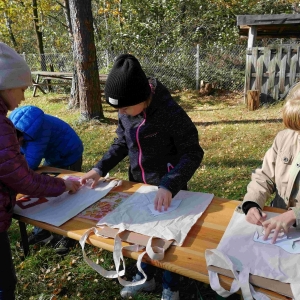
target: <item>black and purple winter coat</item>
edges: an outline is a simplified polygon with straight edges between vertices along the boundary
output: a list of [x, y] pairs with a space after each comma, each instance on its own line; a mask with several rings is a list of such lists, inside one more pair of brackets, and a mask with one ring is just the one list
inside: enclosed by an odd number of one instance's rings
[[137, 116], [119, 115], [117, 132], [117, 137], [109, 149], [95, 166], [99, 170], [99, 174], [104, 176], [123, 159], [128, 155], [130, 163], [129, 172], [129, 180], [163, 187], [171, 191], [173, 196], [180, 190], [185, 188], [188, 182], [199, 166], [202, 160], [204, 153], [199, 144], [198, 132], [194, 124], [184, 110], [175, 102], [167, 89], [158, 81], [150, 104], [146, 110]]

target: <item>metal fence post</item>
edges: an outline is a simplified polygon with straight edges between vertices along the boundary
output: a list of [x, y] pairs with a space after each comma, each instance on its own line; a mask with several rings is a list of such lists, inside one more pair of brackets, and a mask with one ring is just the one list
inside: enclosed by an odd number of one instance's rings
[[109, 63], [109, 59], [108, 50], [105, 51], [106, 55], [106, 68], [108, 71]]
[[199, 44], [197, 44], [196, 59], [196, 90], [199, 90]]

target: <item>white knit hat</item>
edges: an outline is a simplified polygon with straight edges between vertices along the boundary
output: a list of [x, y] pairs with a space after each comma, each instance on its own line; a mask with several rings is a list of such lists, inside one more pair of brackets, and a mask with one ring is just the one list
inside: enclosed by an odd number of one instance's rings
[[32, 85], [31, 72], [29, 67], [24, 59], [14, 50], [4, 43], [0, 42], [0, 90], [23, 87]]

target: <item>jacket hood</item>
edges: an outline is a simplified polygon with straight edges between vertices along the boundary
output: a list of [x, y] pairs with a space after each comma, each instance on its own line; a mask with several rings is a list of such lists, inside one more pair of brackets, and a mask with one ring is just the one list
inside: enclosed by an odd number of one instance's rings
[[153, 95], [152, 100], [149, 106], [146, 110], [147, 115], [153, 114], [161, 105], [161, 104], [163, 101], [167, 101], [171, 98], [172, 98], [170, 93], [169, 90], [159, 81], [157, 79], [155, 83], [156, 85], [153, 91]]
[[14, 124], [15, 128], [27, 135], [27, 136], [33, 140], [35, 139], [44, 122], [44, 113], [40, 108], [33, 106], [28, 106], [23, 106], [16, 109], [12, 111], [9, 117], [9, 118], [12, 122]]

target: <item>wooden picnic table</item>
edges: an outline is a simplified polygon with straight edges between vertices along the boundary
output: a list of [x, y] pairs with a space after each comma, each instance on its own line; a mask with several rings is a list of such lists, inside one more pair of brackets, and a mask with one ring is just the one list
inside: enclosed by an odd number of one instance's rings
[[[62, 72], [42, 71], [32, 71], [31, 73], [32, 75], [32, 80], [34, 89], [33, 90], [33, 98], [36, 94], [38, 88], [43, 94], [47, 94], [46, 93], [44, 86], [47, 88], [52, 85], [66, 84], [70, 84], [71, 81], [72, 83], [73, 77], [73, 73], [71, 72]], [[99, 74], [99, 76], [100, 84], [105, 85], [108, 74]], [[64, 81], [65, 82], [55, 83], [50, 83], [47, 81], [52, 79], [55, 79], [60, 81]], [[33, 77], [34, 75], [35, 77], [34, 79]]]
[[[161, 261], [152, 260], [145, 254], [143, 261], [153, 265], [205, 283], [209, 283], [208, 272], [205, 259], [205, 249], [216, 249], [227, 227], [235, 209], [240, 203], [239, 201], [220, 198], [215, 196], [206, 210], [191, 229], [182, 246], [172, 246], [166, 251], [164, 259]], [[90, 228], [96, 226], [97, 221], [92, 220], [76, 216], [71, 219], [62, 225], [58, 227], [17, 215], [13, 215], [19, 222], [25, 254], [28, 246], [26, 228], [25, 224], [31, 224], [58, 234], [67, 236], [78, 241], [84, 233]], [[114, 240], [111, 238], [102, 238], [92, 233], [87, 240], [87, 243], [112, 252], [114, 245]], [[256, 276], [254, 289], [265, 294], [272, 299], [277, 300], [283, 300], [292, 299], [269, 290], [259, 287], [261, 277]], [[122, 185], [111, 190], [117, 192], [133, 193], [143, 184], [126, 181], [122, 181]], [[47, 167], [40, 167], [38, 172], [59, 172], [61, 177], [70, 174], [82, 177], [83, 173]], [[227, 276], [219, 275], [221, 285], [229, 290], [233, 279]], [[136, 260], [141, 252], [132, 252], [124, 249], [124, 255]], [[284, 210], [270, 207], [265, 207], [265, 211], [282, 212]], [[286, 289], [291, 289], [288, 284], [282, 283]], [[123, 242], [123, 246], [128, 245], [128, 243]]]

